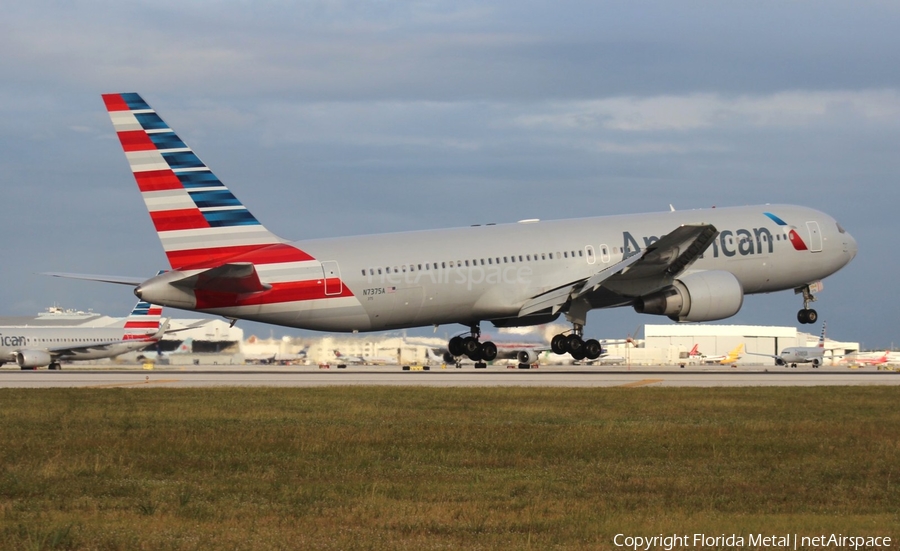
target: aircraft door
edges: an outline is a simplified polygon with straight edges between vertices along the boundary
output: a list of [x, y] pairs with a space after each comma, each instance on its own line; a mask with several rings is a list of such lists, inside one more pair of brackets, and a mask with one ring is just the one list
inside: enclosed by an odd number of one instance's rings
[[611, 258], [608, 246], [605, 244], [600, 244], [600, 258], [601, 262], [605, 264], [610, 262]]
[[338, 264], [336, 261], [322, 261], [322, 267], [324, 274], [324, 288], [326, 296], [340, 295], [343, 291], [343, 287]]
[[810, 252], [822, 252], [822, 239], [819, 226], [816, 221], [808, 221], [806, 224], [809, 232], [810, 244], [809, 248]]

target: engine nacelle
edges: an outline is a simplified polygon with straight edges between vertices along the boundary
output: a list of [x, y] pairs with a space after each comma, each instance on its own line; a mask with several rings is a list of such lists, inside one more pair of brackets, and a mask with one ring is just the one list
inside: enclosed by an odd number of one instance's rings
[[526, 364], [530, 365], [534, 363], [538, 360], [538, 354], [533, 350], [524, 350], [517, 353], [517, 359], [520, 364]]
[[670, 286], [662, 290], [638, 299], [634, 303], [634, 309], [639, 313], [643, 313], [667, 316], [674, 321], [689, 321], [694, 322], [718, 320], [733, 316], [740, 310], [743, 300], [743, 290], [741, 284], [734, 275], [726, 271], [704, 271], [687, 275], [677, 280]]
[[16, 353], [16, 361], [20, 368], [35, 368], [49, 365], [52, 361], [50, 354], [44, 351], [32, 350], [23, 350]]

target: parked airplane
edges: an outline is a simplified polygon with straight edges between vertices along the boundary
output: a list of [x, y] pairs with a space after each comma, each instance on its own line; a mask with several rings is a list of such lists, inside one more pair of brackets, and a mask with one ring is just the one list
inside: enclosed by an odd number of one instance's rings
[[528, 220], [507, 224], [290, 242], [268, 231], [137, 93], [105, 94], [103, 100], [173, 270], [145, 281], [126, 277], [61, 275], [132, 285], [140, 298], [176, 308], [312, 330], [354, 332], [457, 323], [470, 327], [469, 333], [449, 340], [449, 352], [481, 362], [496, 358], [496, 344], [481, 341], [480, 324], [486, 320], [501, 328], [546, 323], [565, 315], [572, 329], [552, 337], [551, 349], [581, 359], [601, 356], [600, 342], [582, 337], [589, 310], [631, 305], [640, 313], [664, 315], [678, 321], [708, 321], [732, 317], [742, 306], [744, 295], [793, 289], [804, 296], [798, 319], [806, 324], [817, 320], [817, 312], [809, 308], [820, 281], [844, 266], [856, 256], [857, 243], [830, 215], [803, 206], [767, 205], [548, 221]]
[[[158, 350], [154, 353], [144, 354], [140, 354], [135, 358], [139, 361], [146, 361], [164, 363], [173, 355], [178, 355], [189, 354], [193, 352], [193, 337], [187, 337], [174, 349], [170, 351], [166, 351]], [[157, 343], [157, 349], [159, 346]]]
[[689, 358], [700, 361], [707, 364], [712, 364], [719, 363], [725, 365], [730, 364], [741, 358], [744, 345], [743, 343], [732, 349], [727, 355], [706, 355], [699, 351], [699, 345], [695, 344], [689, 353]]
[[699, 351], [699, 345], [695, 343], [692, 348], [689, 352], [688, 354], [688, 358], [692, 359], [696, 359], [704, 357], [703, 356]]
[[714, 356], [706, 357], [705, 360], [710, 363], [718, 363], [724, 365], [732, 364], [741, 358], [744, 346], [743, 342], [733, 349], [725, 356]]
[[349, 355], [342, 354], [338, 349], [333, 350], [336, 361], [344, 364], [357, 365], [373, 365], [396, 364], [398, 360], [397, 356], [391, 357], [369, 357]]
[[799, 363], [812, 363], [813, 368], [817, 368], [822, 364], [824, 353], [827, 349], [824, 346], [826, 330], [826, 325], [823, 321], [822, 331], [817, 345], [813, 347], [788, 347], [782, 350], [781, 354], [772, 355], [768, 354], [754, 353], [754, 355], [759, 355], [774, 358], [776, 365], [783, 366], [788, 365], [795, 369]]
[[872, 354], [871, 353], [862, 355], [858, 354], [847, 357], [845, 361], [850, 364], [876, 366], [895, 363], [896, 359], [892, 358], [892, 352], [886, 349], [882, 355]]
[[0, 329], [0, 364], [16, 362], [22, 370], [47, 366], [52, 370], [61, 369], [61, 360], [88, 360], [106, 358], [141, 349], [158, 341], [168, 328], [168, 319], [160, 325], [161, 307], [140, 300], [134, 308], [122, 328], [68, 327], [8, 327]]

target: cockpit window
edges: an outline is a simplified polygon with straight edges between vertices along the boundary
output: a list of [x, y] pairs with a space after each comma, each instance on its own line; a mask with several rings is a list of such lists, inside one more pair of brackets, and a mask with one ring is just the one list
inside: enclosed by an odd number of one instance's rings
[[842, 234], [846, 233], [846, 230], [838, 223], [836, 223], [837, 228], [840, 233]]

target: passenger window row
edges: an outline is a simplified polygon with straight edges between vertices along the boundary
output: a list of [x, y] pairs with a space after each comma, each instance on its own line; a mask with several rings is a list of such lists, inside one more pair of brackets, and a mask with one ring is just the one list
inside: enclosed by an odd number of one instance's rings
[[390, 267], [372, 267], [361, 271], [363, 276], [370, 276], [377, 275], [450, 269], [465, 267], [474, 267], [553, 260], [559, 260], [584, 257], [584, 250], [551, 253], [540, 253], [487, 258], [444, 261], [431, 263], [420, 263]]

